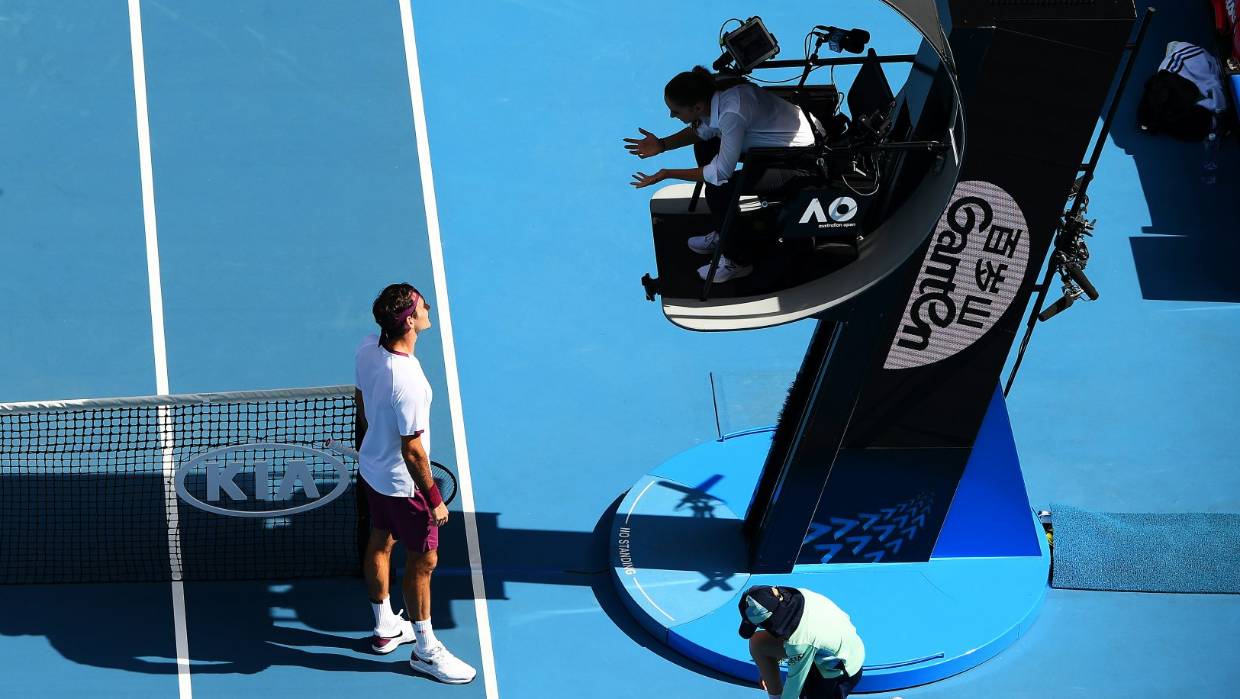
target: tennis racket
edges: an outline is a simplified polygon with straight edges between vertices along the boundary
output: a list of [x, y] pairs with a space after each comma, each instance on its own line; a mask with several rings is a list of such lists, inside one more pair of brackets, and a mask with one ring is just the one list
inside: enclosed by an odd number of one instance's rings
[[[431, 476], [438, 488], [444, 503], [449, 504], [455, 499], [457, 492], [457, 480], [455, 475], [440, 463], [431, 461]], [[324, 448], [336, 454], [356, 460], [358, 455], [356, 450], [337, 440], [331, 439], [324, 444]]]

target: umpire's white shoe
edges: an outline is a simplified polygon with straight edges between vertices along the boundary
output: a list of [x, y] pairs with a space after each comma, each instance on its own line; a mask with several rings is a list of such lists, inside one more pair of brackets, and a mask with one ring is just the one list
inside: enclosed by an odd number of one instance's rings
[[687, 242], [688, 247], [694, 252], [700, 254], [712, 254], [718, 245], [718, 232], [712, 231], [704, 236], [694, 236], [689, 238]]
[[[752, 265], [741, 265], [736, 263], [724, 256], [720, 256], [719, 263], [714, 279], [714, 283], [723, 283], [733, 279], [747, 276], [752, 273], [753, 269]], [[699, 277], [703, 280], [707, 278], [710, 268], [710, 264], [700, 267], [698, 270]]]
[[[399, 645], [415, 640], [412, 622], [401, 617], [397, 630], [391, 633], [385, 634], [376, 629], [372, 637], [372, 650], [377, 653], [388, 654], [395, 650]], [[397, 616], [403, 615], [403, 610]]]
[[476, 670], [471, 666], [452, 655], [443, 644], [439, 643], [430, 649], [425, 656], [420, 655], [415, 646], [409, 662], [413, 670], [426, 675], [444, 683], [453, 684], [463, 684], [471, 682], [475, 678]]

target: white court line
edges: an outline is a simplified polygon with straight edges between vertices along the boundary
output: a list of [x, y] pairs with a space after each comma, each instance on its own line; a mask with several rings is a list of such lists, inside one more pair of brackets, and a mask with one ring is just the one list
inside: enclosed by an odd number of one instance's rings
[[[140, 0], [128, 0], [141, 185], [156, 384], [157, 395], [167, 395], [169, 390], [155, 206], [142, 32]], [[175, 465], [172, 452], [171, 433], [166, 408], [159, 408], [158, 423], [163, 455], [165, 496], [170, 563], [172, 578], [171, 587], [179, 695], [180, 699], [192, 699], [190, 673], [180, 541], [178, 505], [175, 490]]]
[[651, 480], [639, 494], [630, 507], [626, 516], [625, 523], [628, 524], [635, 508], [647, 491], [659, 481]]
[[443, 339], [443, 351], [460, 489], [481, 655], [485, 694], [488, 699], [498, 699], [498, 689], [489, 622], [489, 617], [479, 544], [474, 501], [452, 328], [428, 137], [410, 0], [399, 1], [416, 142], [434, 280], [439, 331]]
[[[635, 574], [633, 577], [633, 581], [638, 590], [653, 607], [665, 616], [671, 621], [675, 621], [674, 617], [659, 606], [646, 591]], [[626, 515], [625, 524], [629, 524], [632, 515], [637, 505], [649, 489], [660, 481], [651, 480], [640, 492], [631, 505]]]
[[640, 582], [635, 575], [633, 579], [637, 588], [649, 603], [657, 610], [669, 619], [669, 621], [675, 621], [675, 618], [659, 606], [651, 597], [640, 583]]

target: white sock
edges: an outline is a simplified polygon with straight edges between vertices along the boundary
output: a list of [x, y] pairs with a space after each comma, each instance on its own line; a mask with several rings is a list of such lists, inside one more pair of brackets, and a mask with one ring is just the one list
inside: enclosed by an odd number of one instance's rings
[[430, 617], [423, 621], [414, 621], [414, 629], [417, 652], [424, 654], [439, 643], [434, 634]]
[[387, 635], [385, 632], [395, 631], [399, 623], [400, 619], [392, 610], [390, 606], [390, 596], [379, 603], [372, 602], [372, 608], [375, 618], [375, 624], [374, 629], [376, 634], [381, 635]]
[[780, 699], [782, 695], [776, 694], [770, 694], [768, 695], [769, 699]]

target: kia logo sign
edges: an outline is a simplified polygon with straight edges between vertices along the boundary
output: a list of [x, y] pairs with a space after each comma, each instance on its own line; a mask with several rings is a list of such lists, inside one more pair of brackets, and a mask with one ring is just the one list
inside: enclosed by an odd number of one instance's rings
[[[254, 443], [216, 449], [200, 455], [180, 466], [176, 471], [175, 484], [179, 498], [196, 508], [224, 516], [263, 518], [293, 515], [324, 506], [342, 495], [350, 485], [350, 468], [333, 453], [305, 446], [275, 443]], [[248, 509], [237, 505], [270, 501], [274, 507], [260, 509]], [[322, 486], [325, 471], [336, 482], [333, 488], [324, 494]], [[202, 486], [205, 477], [205, 492], [193, 493], [186, 481]], [[309, 500], [291, 507], [280, 508], [277, 503], [295, 501]], [[243, 485], [252, 488], [253, 493], [246, 493]]]

